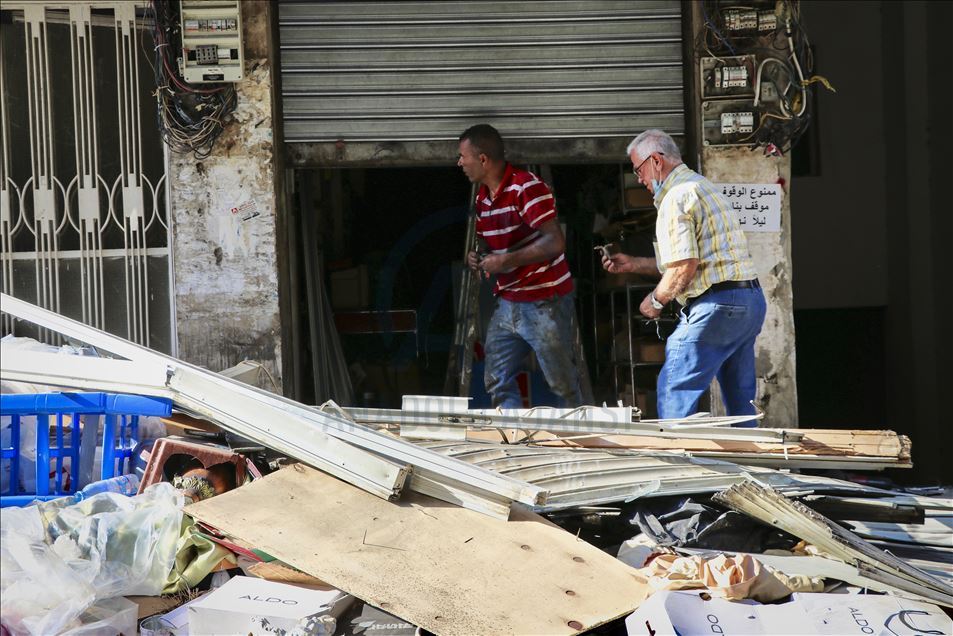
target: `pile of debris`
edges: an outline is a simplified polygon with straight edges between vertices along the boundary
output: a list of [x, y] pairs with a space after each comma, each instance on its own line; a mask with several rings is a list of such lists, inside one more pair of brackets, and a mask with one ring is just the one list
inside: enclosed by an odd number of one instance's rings
[[905, 633], [953, 634], [953, 505], [949, 499], [913, 494], [825, 476], [793, 473], [791, 469], [875, 470], [911, 466], [910, 441], [890, 431], [793, 430], [732, 428], [733, 418], [695, 417], [680, 421], [641, 421], [631, 408], [584, 407], [570, 410], [487, 411], [467, 409], [466, 399], [406, 395], [402, 410], [304, 405], [147, 349], [4, 294], [1, 311], [97, 349], [98, 358], [4, 348], [2, 379], [64, 389], [131, 393], [170, 400], [176, 413], [162, 421], [166, 434], [141, 452], [141, 482], [135, 497], [108, 491], [3, 510], [0, 585], [3, 629], [12, 633], [129, 633], [138, 627], [158, 633], [399, 634], [513, 634], [820, 633]]

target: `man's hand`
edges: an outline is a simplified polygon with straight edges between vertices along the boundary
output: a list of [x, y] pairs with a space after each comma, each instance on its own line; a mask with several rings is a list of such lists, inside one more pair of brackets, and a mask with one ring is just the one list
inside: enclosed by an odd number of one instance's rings
[[636, 262], [635, 257], [629, 256], [625, 254], [619, 253], [611, 256], [603, 256], [602, 261], [603, 268], [610, 273], [616, 274], [630, 272], [635, 272], [636, 266]]
[[642, 315], [649, 319], [654, 320], [660, 317], [662, 310], [654, 308], [652, 304], [652, 291], [646, 295], [641, 304], [639, 310]]
[[480, 271], [480, 257], [475, 251], [469, 251], [467, 257], [467, 264], [469, 268], [474, 271]]
[[488, 275], [496, 274], [508, 270], [506, 259], [507, 254], [487, 254], [479, 262], [479, 267]]

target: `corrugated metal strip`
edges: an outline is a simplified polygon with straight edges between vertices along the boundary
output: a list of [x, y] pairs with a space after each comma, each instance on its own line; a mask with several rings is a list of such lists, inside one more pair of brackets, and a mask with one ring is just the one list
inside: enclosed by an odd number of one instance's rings
[[658, 127], [680, 136], [685, 130], [681, 9], [679, 1], [577, 1], [553, 0], [534, 2], [449, 1], [441, 2], [294, 2], [283, 0], [280, 5], [280, 43], [285, 140], [292, 143], [453, 141], [466, 126], [483, 121], [496, 125], [507, 139], [629, 138], [643, 128]]

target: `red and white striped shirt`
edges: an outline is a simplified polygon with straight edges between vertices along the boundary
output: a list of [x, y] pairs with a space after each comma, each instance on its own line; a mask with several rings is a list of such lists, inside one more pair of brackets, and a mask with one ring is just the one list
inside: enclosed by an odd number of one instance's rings
[[[508, 162], [496, 196], [492, 200], [487, 185], [480, 186], [476, 200], [476, 231], [486, 244], [491, 253], [509, 253], [530, 244], [541, 236], [538, 227], [547, 221], [556, 219], [555, 203], [550, 189], [533, 173], [515, 168]], [[530, 264], [497, 275], [494, 293], [509, 301], [525, 302], [545, 299], [555, 294], [563, 295], [573, 291], [573, 284], [564, 252], [552, 260]]]

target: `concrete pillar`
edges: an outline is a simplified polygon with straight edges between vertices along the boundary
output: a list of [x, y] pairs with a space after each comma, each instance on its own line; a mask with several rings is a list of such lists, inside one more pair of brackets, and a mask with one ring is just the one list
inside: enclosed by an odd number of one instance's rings
[[[795, 332], [794, 328], [791, 259], [790, 176], [790, 157], [765, 157], [760, 150], [752, 151], [748, 148], [716, 147], [702, 149], [703, 174], [714, 183], [749, 183], [768, 184], [784, 182], [781, 216], [781, 231], [777, 233], [760, 232], [746, 233], [750, 249], [767, 302], [767, 313], [764, 326], [756, 345], [756, 371], [758, 382], [758, 402], [765, 412], [765, 418], [761, 425], [772, 427], [798, 427], [795, 364]], [[712, 413], [723, 414], [724, 410], [717, 387], [712, 389]]]
[[[179, 358], [217, 371], [249, 358], [263, 363], [281, 389], [281, 324], [279, 311], [278, 234], [275, 137], [273, 123], [273, 82], [271, 2], [242, 2], [245, 67], [245, 78], [237, 84], [238, 104], [231, 123], [227, 125], [209, 157], [198, 161], [191, 155], [172, 155], [168, 177], [171, 189], [170, 202], [174, 239], [173, 256], [178, 353]], [[267, 389], [276, 389], [267, 378], [259, 383]]]

